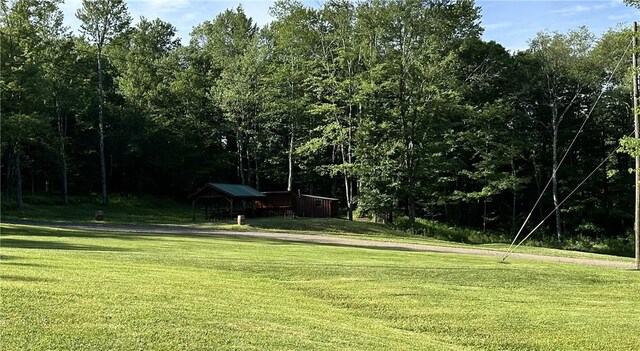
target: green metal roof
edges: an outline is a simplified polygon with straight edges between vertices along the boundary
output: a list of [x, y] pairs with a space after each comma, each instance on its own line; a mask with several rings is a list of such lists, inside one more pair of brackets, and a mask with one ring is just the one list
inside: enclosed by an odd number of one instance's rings
[[222, 192], [229, 196], [238, 197], [264, 197], [265, 195], [257, 190], [251, 187], [244, 185], [233, 184], [215, 183], [208, 183], [209, 186], [213, 187], [221, 192]]

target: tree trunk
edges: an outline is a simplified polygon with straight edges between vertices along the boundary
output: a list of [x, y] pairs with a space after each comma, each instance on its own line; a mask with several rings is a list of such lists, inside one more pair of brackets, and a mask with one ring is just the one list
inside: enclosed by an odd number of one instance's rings
[[259, 165], [258, 158], [257, 155], [254, 159], [255, 169], [255, 175], [256, 189], [259, 190], [260, 190], [260, 184], [259, 169]]
[[13, 164], [15, 160], [12, 153], [12, 149], [7, 151], [7, 155], [4, 159], [9, 161], [6, 164], [7, 169], [6, 172], [6, 177], [4, 183], [0, 183], [0, 184], [4, 184], [5, 188], [3, 189], [2, 196], [5, 201], [9, 201], [11, 198], [10, 194], [11, 190], [12, 190], [10, 186], [14, 172], [12, 163]]
[[36, 166], [35, 162], [32, 162], [30, 169], [31, 191], [31, 195], [34, 196], [35, 194], [35, 166]]
[[17, 146], [14, 146], [15, 161], [16, 179], [16, 193], [17, 199], [16, 197], [18, 208], [21, 208], [20, 209], [24, 208], [24, 204], [22, 194], [22, 186], [20, 159], [20, 155], [17, 149]]
[[68, 196], [67, 173], [67, 169], [65, 149], [65, 136], [64, 129], [62, 123], [62, 117], [59, 105], [59, 101], [56, 95], [55, 99], [57, 118], [57, 127], [59, 135], [60, 143], [60, 155], [62, 166], [62, 180], [63, 190], [64, 204], [67, 205], [68, 203]]
[[348, 220], [352, 221], [353, 219], [352, 198], [351, 199], [350, 181], [347, 172], [344, 172], [345, 191], [346, 203], [347, 201]]
[[240, 179], [240, 183], [244, 185], [245, 183], [245, 178], [243, 160], [243, 144], [241, 138], [240, 126], [239, 125], [237, 126], [236, 135], [237, 154], [238, 158], [238, 174]]
[[516, 228], [517, 226], [516, 221], [516, 217], [517, 193], [517, 189], [515, 181], [516, 177], [516, 172], [514, 159], [512, 157], [511, 161], [512, 173], [513, 180], [512, 178], [513, 183], [514, 181], [512, 191], [513, 189], [512, 210], [512, 235], [516, 235]]
[[250, 153], [249, 151], [250, 147], [250, 143], [248, 143], [245, 149], [246, 156], [246, 160], [247, 168], [246, 177], [247, 185], [251, 186], [252, 184], [252, 175]]
[[239, 147], [238, 154], [238, 169], [239, 167], [240, 181], [242, 185], [246, 184], [246, 181], [244, 169], [244, 164], [242, 152], [243, 152], [243, 147], [241, 142], [238, 142], [238, 149]]
[[293, 159], [294, 141], [294, 137], [293, 126], [291, 126], [290, 141], [289, 145], [288, 160], [288, 172], [287, 191], [292, 191], [293, 173]]
[[415, 211], [415, 199], [413, 194], [408, 196], [407, 200], [407, 204], [409, 221], [413, 227], [416, 218]]
[[552, 157], [553, 161], [552, 184], [553, 200], [554, 204], [556, 221], [556, 231], [558, 243], [562, 243], [561, 224], [561, 218], [559, 206], [559, 197], [557, 177], [558, 159], [558, 133], [559, 129], [558, 120], [558, 111], [557, 106], [554, 106], [553, 111], [553, 130]]
[[99, 89], [99, 124], [100, 146], [101, 175], [102, 179], [102, 186], [103, 204], [108, 204], [108, 199], [106, 179], [105, 149], [104, 144], [104, 125], [103, 121], [104, 97], [103, 85], [102, 64], [102, 49], [100, 46], [98, 49], [98, 67]]
[[483, 232], [486, 231], [486, 227], [487, 211], [487, 203], [486, 199], [487, 198], [483, 199]]

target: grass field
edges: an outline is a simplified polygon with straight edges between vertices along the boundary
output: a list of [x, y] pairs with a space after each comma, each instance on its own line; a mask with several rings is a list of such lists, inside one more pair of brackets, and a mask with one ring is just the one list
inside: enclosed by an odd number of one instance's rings
[[515, 260], [510, 264], [498, 264], [495, 258], [368, 249], [215, 236], [151, 235], [43, 229], [33, 227], [3, 225], [1, 241], [2, 350], [201, 350], [205, 349], [228, 350], [407, 350], [479, 349], [500, 350], [636, 350], [640, 342], [640, 272], [583, 266]]

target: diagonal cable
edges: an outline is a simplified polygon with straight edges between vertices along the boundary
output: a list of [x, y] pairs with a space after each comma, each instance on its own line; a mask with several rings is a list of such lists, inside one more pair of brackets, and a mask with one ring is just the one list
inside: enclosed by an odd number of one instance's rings
[[[591, 115], [606, 89], [602, 89], [588, 113], [581, 126], [563, 155], [563, 156], [558, 164], [554, 169], [550, 178], [532, 208], [522, 225], [520, 229], [509, 246], [508, 251], [512, 248], [521, 233], [541, 200], [556, 174], [558, 170], [565, 160], [580, 134], [583, 130]], [[620, 66], [624, 58], [628, 52], [632, 44], [631, 42], [630, 42], [604, 85], [609, 85], [614, 75]], [[569, 106], [574, 101], [577, 95], [575, 95]], [[566, 108], [563, 114], [567, 112], [568, 108]]]
[[[542, 220], [537, 226], [532, 229], [511, 251], [511, 246], [507, 251], [502, 260], [503, 261], [521, 245], [525, 241], [552, 215], [578, 190], [585, 182], [603, 166], [616, 152], [620, 150], [620, 147], [616, 147], [610, 154], [575, 188], [551, 211]], [[626, 136], [630, 136], [635, 133], [633, 132]]]

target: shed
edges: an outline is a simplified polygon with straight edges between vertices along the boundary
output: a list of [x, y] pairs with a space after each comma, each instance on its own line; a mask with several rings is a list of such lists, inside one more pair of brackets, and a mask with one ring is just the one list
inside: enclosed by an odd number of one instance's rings
[[296, 199], [296, 206], [295, 211], [298, 216], [305, 217], [333, 217], [337, 216], [338, 199], [306, 194], [301, 194]]
[[189, 196], [192, 201], [193, 213], [193, 220], [195, 220], [196, 203], [201, 203], [204, 205], [205, 219], [217, 219], [234, 217], [239, 214], [244, 214], [247, 212], [253, 212], [254, 208], [254, 201], [259, 198], [265, 197], [265, 195], [254, 188], [244, 185], [236, 184], [214, 183], [208, 183]]
[[255, 199], [256, 216], [267, 217], [289, 215], [295, 214], [295, 197], [293, 192], [289, 191], [271, 191], [262, 193], [266, 196], [263, 198]]

